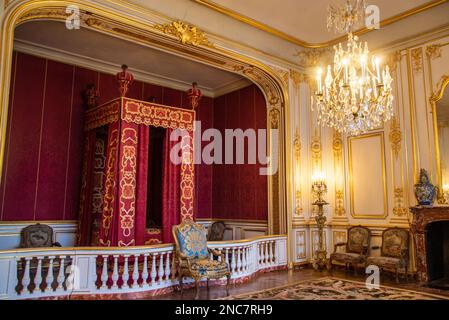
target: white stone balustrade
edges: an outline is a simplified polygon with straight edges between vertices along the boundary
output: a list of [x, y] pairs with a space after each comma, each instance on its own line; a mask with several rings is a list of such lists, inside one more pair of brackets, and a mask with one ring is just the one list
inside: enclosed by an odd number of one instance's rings
[[[121, 293], [140, 292], [166, 288], [178, 284], [177, 269], [173, 243], [149, 246], [129, 247], [125, 248], [121, 247], [86, 247], [23, 249], [0, 251], [0, 299], [22, 299], [81, 294]], [[274, 267], [285, 267], [287, 263], [286, 236], [265, 236], [245, 240], [214, 242], [209, 242], [208, 247], [224, 252], [224, 259], [228, 264], [231, 271], [231, 279], [243, 278], [262, 270]], [[211, 255], [210, 259], [217, 259]]]

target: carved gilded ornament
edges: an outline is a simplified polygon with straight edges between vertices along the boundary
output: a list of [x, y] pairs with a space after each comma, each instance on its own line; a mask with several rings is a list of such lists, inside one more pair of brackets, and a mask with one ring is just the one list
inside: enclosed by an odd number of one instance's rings
[[240, 73], [253, 81], [262, 85], [267, 96], [267, 101], [269, 105], [279, 107], [280, 103], [279, 95], [274, 91], [272, 87], [265, 78], [260, 74], [260, 70], [255, 68], [252, 66], [230, 65], [231, 69], [235, 72]]
[[163, 33], [175, 36], [183, 44], [188, 45], [199, 46], [203, 45], [211, 47], [213, 45], [207, 38], [204, 32], [199, 29], [195, 26], [178, 20], [170, 23], [162, 24], [155, 24], [154, 28], [163, 32]]
[[299, 87], [299, 85], [303, 82], [305, 82], [306, 78], [305, 74], [299, 72], [294, 70], [290, 70], [290, 77], [292, 80], [295, 86], [295, 87]]
[[304, 50], [299, 50], [293, 55], [299, 57], [299, 64], [306, 68], [319, 66], [320, 65], [329, 65], [332, 60], [332, 55], [333, 51], [332, 48], [316, 48], [312, 49]]
[[314, 169], [318, 169], [321, 165], [321, 159], [322, 151], [321, 138], [317, 131], [315, 129], [315, 133], [312, 139], [311, 146], [312, 155], [312, 159], [314, 164]]
[[288, 86], [289, 82], [289, 71], [284, 69], [279, 68], [274, 66], [270, 66], [270, 67], [281, 79], [284, 83], [284, 84]]
[[[333, 138], [334, 165], [335, 174], [343, 176], [343, 143], [342, 134], [334, 129]], [[337, 181], [336, 178], [335, 193], [335, 215], [340, 217], [345, 215], [344, 200], [344, 195], [342, 181]]]
[[412, 66], [414, 71], [418, 73], [421, 72], [423, 65], [423, 54], [421, 46], [420, 48], [416, 48], [412, 50], [411, 51]]
[[388, 65], [391, 72], [395, 72], [397, 68], [397, 66], [400, 61], [402, 56], [400, 51], [396, 51], [391, 53], [386, 56], [386, 64]]
[[280, 113], [278, 109], [274, 108], [272, 108], [269, 112], [269, 120], [270, 118], [271, 129], [278, 129], [279, 127], [279, 115]]
[[403, 188], [399, 187], [394, 189], [394, 200], [395, 206], [393, 209], [393, 215], [398, 217], [402, 217], [406, 215], [407, 214], [407, 210], [404, 206], [404, 192]]
[[398, 121], [397, 117], [393, 117], [391, 121], [390, 128], [389, 139], [391, 144], [391, 148], [396, 158], [397, 159], [401, 150], [402, 134], [402, 133], [399, 120]]
[[441, 44], [432, 44], [434, 45], [427, 46], [426, 49], [426, 55], [428, 58], [433, 60], [441, 57], [442, 55], [442, 53]]

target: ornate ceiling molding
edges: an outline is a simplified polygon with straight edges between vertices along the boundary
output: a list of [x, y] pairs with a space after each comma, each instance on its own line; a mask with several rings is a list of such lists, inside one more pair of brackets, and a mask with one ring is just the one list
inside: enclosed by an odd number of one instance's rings
[[302, 66], [306, 68], [316, 67], [322, 65], [322, 66], [330, 64], [332, 62], [332, 58], [333, 48], [320, 48], [318, 49], [313, 49], [299, 50], [293, 55], [298, 57], [298, 63]]
[[162, 24], [155, 24], [155, 29], [159, 30], [166, 34], [175, 36], [182, 44], [197, 46], [203, 45], [212, 47], [213, 45], [208, 39], [203, 31], [194, 26], [179, 20], [170, 23]]
[[[339, 37], [326, 42], [318, 43], [312, 43], [302, 40], [251, 18], [243, 15], [233, 10], [227, 8], [209, 0], [190, 0], [196, 3], [202, 5], [227, 16], [251, 26], [255, 28], [305, 48], [323, 48], [331, 46], [346, 40], [346, 36]], [[445, 3], [449, 0], [434, 0], [400, 13], [389, 18], [385, 19], [380, 22], [380, 27], [384, 27], [404, 19], [415, 15], [440, 5]], [[363, 35], [374, 30], [365, 27], [354, 32], [355, 35]]]

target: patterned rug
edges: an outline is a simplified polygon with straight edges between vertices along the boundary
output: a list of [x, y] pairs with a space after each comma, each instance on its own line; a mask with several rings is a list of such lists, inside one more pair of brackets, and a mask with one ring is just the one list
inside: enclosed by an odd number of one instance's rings
[[230, 296], [221, 300], [433, 300], [448, 299], [447, 297], [421, 292], [384, 286], [380, 286], [380, 288], [370, 290], [366, 287], [364, 282], [346, 280], [330, 277], [311, 280], [306, 280], [293, 284], [263, 290], [254, 292]]

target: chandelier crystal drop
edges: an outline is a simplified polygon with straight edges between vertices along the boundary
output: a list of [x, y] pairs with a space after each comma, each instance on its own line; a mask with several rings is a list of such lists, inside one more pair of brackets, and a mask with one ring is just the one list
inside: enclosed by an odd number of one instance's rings
[[385, 122], [391, 119], [393, 115], [392, 77], [387, 66], [381, 70], [379, 57], [370, 57], [367, 43], [358, 43], [358, 37], [353, 35], [352, 30], [355, 22], [360, 21], [360, 17], [364, 12], [365, 5], [360, 6], [359, 1], [353, 7], [348, 0], [346, 7], [346, 14], [341, 14], [341, 11], [330, 10], [329, 15], [334, 15], [327, 20], [332, 22], [338, 30], [345, 29], [348, 33], [347, 45], [344, 49], [341, 43], [334, 47], [335, 52], [333, 66], [329, 65], [324, 73], [322, 69], [317, 70], [317, 90], [312, 98], [312, 110], [316, 109], [319, 123], [350, 135], [355, 136], [380, 127]]

